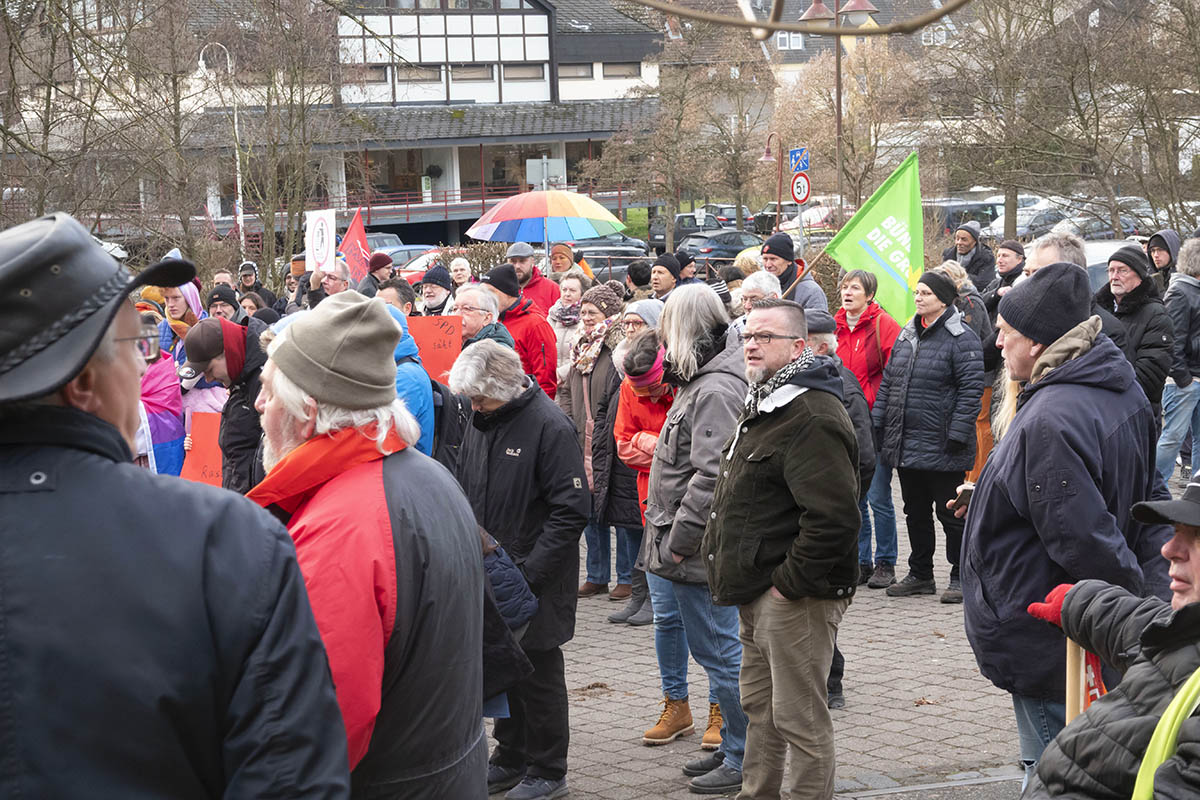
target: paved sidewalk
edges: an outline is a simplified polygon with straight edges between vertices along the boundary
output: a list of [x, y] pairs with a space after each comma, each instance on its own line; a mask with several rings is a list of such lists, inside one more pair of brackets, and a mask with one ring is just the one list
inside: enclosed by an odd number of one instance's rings
[[[963, 630], [961, 606], [940, 604], [937, 595], [889, 599], [882, 590], [860, 589], [840, 626], [839, 643], [846, 657], [845, 690], [848, 707], [834, 713], [838, 764], [836, 788], [841, 799], [872, 791], [912, 786], [915, 793], [883, 793], [875, 796], [1017, 798], [1020, 782], [988, 783], [955, 794], [947, 790], [918, 790], [917, 785], [1016, 776], [1018, 746], [1009, 698], [979, 674]], [[641, 745], [641, 732], [656, 722], [662, 697], [655, 658], [652, 626], [637, 628], [607, 623], [606, 616], [621, 606], [604, 598], [580, 600], [575, 639], [565, 647], [572, 734], [568, 776], [572, 798], [674, 800], [691, 797], [679, 766], [701, 754], [699, 742], [707, 716], [707, 678], [693, 661], [690, 668], [691, 704], [698, 732], [667, 745], [653, 748]], [[939, 527], [938, 590], [949, 579]], [[903, 575], [908, 548], [901, 517], [899, 574]], [[903, 508], [897, 492], [896, 508]]]

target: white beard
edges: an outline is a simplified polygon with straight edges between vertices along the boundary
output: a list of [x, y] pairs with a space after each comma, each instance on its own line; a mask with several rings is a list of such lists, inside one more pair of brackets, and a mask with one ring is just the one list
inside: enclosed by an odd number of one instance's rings
[[283, 440], [278, 448], [273, 446], [269, 436], [264, 435], [263, 446], [263, 462], [265, 472], [269, 474], [280, 461], [304, 442], [294, 430], [284, 431]]

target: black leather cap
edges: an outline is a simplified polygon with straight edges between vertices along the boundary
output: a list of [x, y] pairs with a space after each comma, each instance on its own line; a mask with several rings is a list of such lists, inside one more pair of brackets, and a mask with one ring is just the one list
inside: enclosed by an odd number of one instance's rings
[[66, 213], [56, 213], [0, 231], [0, 404], [42, 396], [57, 390], [78, 374], [89, 360], [129, 292], [142, 285], [179, 286], [195, 277], [194, 265], [183, 259], [166, 259], [133, 276], [99, 246], [82, 225]]
[[1135, 504], [1132, 509], [1132, 515], [1135, 520], [1145, 523], [1185, 524], [1194, 527], [1200, 527], [1200, 484], [1195, 476], [1188, 484], [1181, 498], [1175, 500], [1143, 501]]

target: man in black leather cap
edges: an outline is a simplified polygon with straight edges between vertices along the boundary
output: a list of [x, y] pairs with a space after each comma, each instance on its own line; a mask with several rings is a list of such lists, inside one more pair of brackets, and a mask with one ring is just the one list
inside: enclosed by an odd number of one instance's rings
[[57, 213], [0, 232], [0, 546], [5, 573], [0, 579], [0, 675], [5, 711], [0, 717], [0, 797], [349, 797], [346, 740], [326, 658], [287, 530], [261, 509], [234, 493], [145, 471], [132, 465], [130, 453], [139, 424], [140, 376], [157, 353], [157, 334], [145, 335], [127, 295], [141, 285], [178, 286], [193, 278], [190, 262], [166, 259], [133, 278], [98, 246], [78, 221]]

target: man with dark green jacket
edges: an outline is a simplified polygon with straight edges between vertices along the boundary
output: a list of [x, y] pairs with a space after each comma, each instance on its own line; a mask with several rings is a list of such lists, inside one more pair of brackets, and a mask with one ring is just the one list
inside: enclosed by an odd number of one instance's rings
[[858, 485], [856, 436], [842, 402], [842, 379], [831, 359], [815, 357], [806, 342], [807, 332], [803, 308], [791, 301], [771, 299], [755, 302], [742, 335], [749, 393], [733, 436], [724, 448], [709, 521], [702, 544], [711, 591], [717, 604], [740, 605], [742, 705], [749, 719], [742, 798], [779, 797], [786, 749], [792, 750], [790, 796], [796, 800], [827, 800], [833, 796], [835, 759], [832, 722], [826, 704], [826, 677], [830, 669], [837, 627], [855, 591], [857, 580]]

